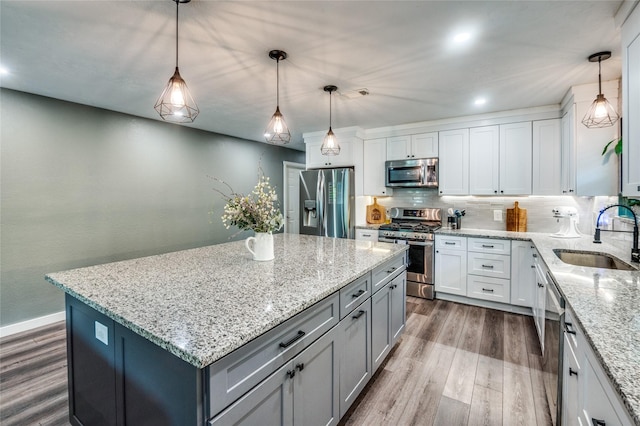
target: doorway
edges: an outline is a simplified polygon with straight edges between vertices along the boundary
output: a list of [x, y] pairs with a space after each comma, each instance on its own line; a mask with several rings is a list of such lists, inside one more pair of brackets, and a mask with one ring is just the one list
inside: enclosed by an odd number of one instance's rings
[[304, 164], [285, 161], [283, 163], [283, 201], [285, 221], [284, 224], [284, 233], [299, 233], [300, 217], [300, 204], [299, 197], [300, 177], [300, 172], [306, 169]]

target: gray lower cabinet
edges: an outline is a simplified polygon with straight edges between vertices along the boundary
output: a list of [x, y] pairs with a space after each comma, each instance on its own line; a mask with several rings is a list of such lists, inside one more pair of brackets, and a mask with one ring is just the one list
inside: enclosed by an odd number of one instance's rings
[[342, 417], [358, 396], [372, 376], [371, 335], [371, 320], [372, 316], [371, 299], [368, 298], [341, 321], [338, 327], [341, 336], [340, 359], [340, 416]]
[[397, 340], [404, 330], [406, 317], [406, 274], [402, 273], [391, 280], [371, 297], [372, 305], [372, 346], [373, 372], [377, 369], [384, 360]]
[[271, 425], [275, 426], [294, 425], [336, 425], [340, 419], [339, 406], [339, 355], [338, 351], [339, 327], [335, 327], [246, 394], [216, 417], [208, 422], [210, 426], [229, 426], [233, 425], [254, 426]]

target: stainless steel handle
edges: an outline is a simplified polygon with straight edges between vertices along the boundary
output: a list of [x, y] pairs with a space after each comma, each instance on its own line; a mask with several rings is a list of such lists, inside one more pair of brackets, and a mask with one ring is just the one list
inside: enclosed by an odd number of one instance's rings
[[408, 245], [419, 246], [425, 246], [425, 247], [429, 246], [433, 246], [433, 242], [431, 241], [408, 241], [407, 243]]
[[290, 339], [290, 340], [286, 342], [282, 342], [278, 345], [282, 348], [286, 348], [290, 346], [305, 335], [305, 332], [301, 330], [299, 330], [297, 335]]
[[365, 290], [361, 289], [358, 293], [354, 294], [352, 294], [353, 299], [354, 298], [358, 298], [359, 297], [366, 292]]
[[367, 312], [363, 310], [360, 310], [357, 314], [352, 316], [352, 319], [357, 319], [359, 318]]

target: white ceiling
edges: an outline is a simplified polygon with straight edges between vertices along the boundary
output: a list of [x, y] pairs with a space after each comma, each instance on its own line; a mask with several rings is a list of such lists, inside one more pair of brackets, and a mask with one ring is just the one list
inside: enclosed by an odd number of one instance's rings
[[[302, 133], [328, 128], [329, 98], [321, 87], [334, 83], [342, 93], [366, 87], [371, 95], [352, 99], [336, 94], [333, 100], [333, 128], [356, 126], [371, 128], [503, 110], [559, 103], [570, 85], [597, 82], [597, 65], [587, 62], [588, 55], [603, 50], [613, 50], [613, 57], [602, 64], [603, 81], [621, 77], [619, 30], [613, 20], [621, 1], [216, 1], [194, 0], [180, 6], [180, 70], [201, 110], [192, 127], [258, 141], [275, 108], [275, 62], [267, 56], [270, 49], [284, 49], [290, 57], [280, 64], [280, 108], [293, 134], [291, 147], [303, 150]], [[159, 120], [153, 106], [175, 67], [175, 3], [171, 0], [133, 1], [23, 1], [1, 0], [0, 5], [0, 63], [10, 71], [0, 79], [4, 87]], [[477, 35], [467, 44], [453, 45], [453, 34], [465, 30]], [[472, 103], [476, 96], [487, 97], [487, 104], [479, 108]]]

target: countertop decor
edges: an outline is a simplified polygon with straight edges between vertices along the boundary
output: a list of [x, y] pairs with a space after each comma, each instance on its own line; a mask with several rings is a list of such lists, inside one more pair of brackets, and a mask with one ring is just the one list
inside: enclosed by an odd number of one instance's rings
[[584, 331], [586, 338], [635, 422], [640, 425], [640, 271], [624, 271], [571, 265], [563, 262], [554, 254], [553, 249], [566, 249], [597, 252], [611, 254], [637, 268], [639, 266], [630, 262], [630, 244], [614, 244], [609, 243], [593, 244], [593, 235], [586, 235], [573, 239], [552, 238], [549, 233], [514, 232], [471, 229], [465, 229], [454, 231], [441, 228], [436, 234], [497, 238], [532, 241], [552, 274], [576, 320]]
[[254, 262], [241, 241], [210, 246], [49, 274], [45, 279], [77, 299], [198, 368], [203, 368], [333, 293], [386, 261], [407, 250], [407, 246], [393, 244], [292, 234], [278, 234], [274, 236], [276, 259], [270, 262]]

